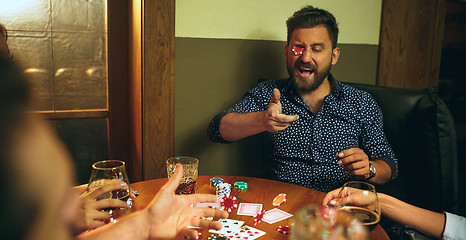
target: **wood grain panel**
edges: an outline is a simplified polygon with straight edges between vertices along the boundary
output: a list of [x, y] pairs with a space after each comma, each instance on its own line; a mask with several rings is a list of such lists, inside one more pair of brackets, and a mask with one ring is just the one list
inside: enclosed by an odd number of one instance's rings
[[444, 25], [445, 7], [445, 0], [434, 0], [430, 1], [420, 0], [384, 0], [382, 4], [382, 14], [379, 53], [378, 76], [378, 85], [384, 86], [416, 89], [437, 86], [440, 66], [440, 60]]
[[165, 160], [173, 154], [174, 136], [174, 52], [175, 3], [174, 0], [161, 0], [155, 1], [143, 0], [143, 92], [143, 167], [144, 179], [162, 178], [166, 176], [166, 167]]
[[129, 63], [129, 77], [128, 92], [129, 96], [128, 100], [129, 108], [128, 107], [129, 123], [129, 157], [131, 162], [133, 178], [131, 181], [143, 180], [142, 133], [142, 52], [142, 7], [141, 0], [132, 0], [129, 9]]

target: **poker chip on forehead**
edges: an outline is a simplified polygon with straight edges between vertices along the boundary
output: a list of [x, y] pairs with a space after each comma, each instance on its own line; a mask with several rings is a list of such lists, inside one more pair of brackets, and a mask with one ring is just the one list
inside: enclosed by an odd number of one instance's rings
[[224, 196], [220, 202], [220, 209], [223, 210], [230, 212], [234, 211], [238, 206], [238, 202], [236, 197], [232, 195], [228, 195], [230, 196]]
[[214, 177], [210, 179], [210, 186], [215, 187], [217, 187], [220, 183], [224, 183], [224, 180], [222, 178], [216, 177]]
[[273, 206], [277, 207], [281, 205], [285, 202], [286, 202], [287, 198], [287, 195], [285, 193], [281, 193], [277, 195], [273, 200]]
[[228, 240], [230, 239], [226, 236], [219, 234], [212, 234], [214, 235], [210, 235], [208, 238], [208, 240]]
[[248, 184], [245, 182], [239, 181], [234, 183], [234, 187], [239, 190], [244, 190], [248, 188]]
[[277, 231], [280, 233], [287, 235], [290, 233], [291, 229], [291, 227], [287, 225], [282, 225], [278, 227], [277, 226]]

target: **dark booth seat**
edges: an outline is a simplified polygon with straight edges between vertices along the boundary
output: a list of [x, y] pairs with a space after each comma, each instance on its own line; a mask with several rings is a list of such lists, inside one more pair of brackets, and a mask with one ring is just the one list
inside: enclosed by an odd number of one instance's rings
[[431, 210], [440, 212], [444, 211], [457, 212], [458, 182], [456, 134], [452, 116], [444, 103], [437, 95], [437, 90], [433, 88], [418, 90], [393, 88], [351, 83], [345, 83], [370, 93], [379, 105], [383, 113], [385, 133], [399, 161], [399, 174], [397, 179], [383, 186], [376, 186], [379, 192], [387, 193], [411, 204]]

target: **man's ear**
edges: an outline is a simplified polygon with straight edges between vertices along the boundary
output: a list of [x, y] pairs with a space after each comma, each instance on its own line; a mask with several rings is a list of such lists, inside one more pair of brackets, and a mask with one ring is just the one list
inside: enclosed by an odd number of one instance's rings
[[338, 61], [340, 54], [340, 49], [337, 47], [333, 49], [332, 52], [332, 65], [335, 65]]

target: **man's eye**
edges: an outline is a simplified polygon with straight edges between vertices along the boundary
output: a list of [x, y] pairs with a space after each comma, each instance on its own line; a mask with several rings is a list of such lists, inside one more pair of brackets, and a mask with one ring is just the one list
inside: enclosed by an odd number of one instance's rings
[[299, 56], [303, 54], [304, 50], [304, 48], [299, 46], [293, 46], [291, 50], [295, 56]]

